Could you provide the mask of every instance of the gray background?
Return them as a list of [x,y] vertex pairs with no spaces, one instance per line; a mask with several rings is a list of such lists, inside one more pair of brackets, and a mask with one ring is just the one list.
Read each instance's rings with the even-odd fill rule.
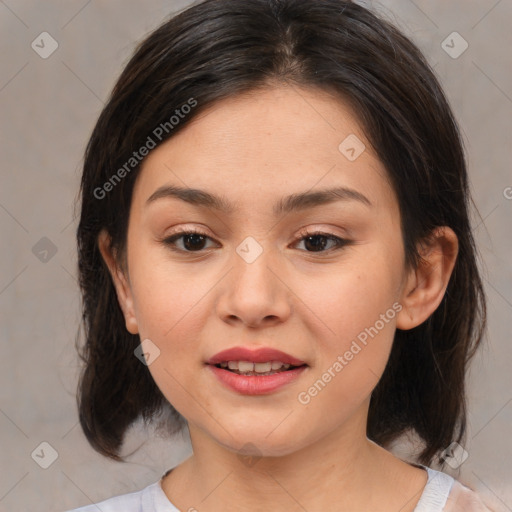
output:
[[[1,235],[0,274],[0,333],[3,356],[0,360],[0,426],[1,430],[0,511],[60,511],[142,488],[189,455],[188,436],[167,440],[136,428],[130,433],[125,453],[144,443],[125,465],[104,459],[89,447],[78,424],[75,398],[78,364],[74,343],[80,316],[76,271],[74,202],[78,189],[83,150],[114,81],[137,43],[169,14],[191,3],[186,1],[54,0],[0,0],[1,65],[0,69],[1,149],[0,228]],[[458,471],[446,470],[478,491],[496,510],[512,510],[512,393],[510,376],[512,292],[510,217],[512,210],[511,136],[512,84],[510,49],[512,45],[512,0],[387,0],[381,3],[367,2],[399,26],[420,46],[437,72],[460,123],[468,153],[471,184],[478,213],[474,215],[473,230],[480,249],[489,309],[489,328],[484,349],[476,356],[469,377],[469,409],[470,431],[465,448],[470,455]],[[459,58],[451,58],[441,44],[453,31],[458,31],[470,46]],[[58,50],[44,60],[30,45],[45,30],[58,42]],[[45,470],[39,464],[51,462],[52,448],[58,458]],[[461,41],[454,40],[452,51],[461,50]],[[404,443],[395,452],[405,453]],[[51,48],[46,38],[45,51]]]

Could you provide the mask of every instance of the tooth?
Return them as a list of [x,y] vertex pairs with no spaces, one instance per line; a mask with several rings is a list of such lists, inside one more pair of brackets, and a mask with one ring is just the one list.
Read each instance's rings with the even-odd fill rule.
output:
[[271,369],[274,370],[280,369],[283,364],[279,361],[272,361],[271,364]]
[[290,368],[291,365],[290,364],[286,364],[286,362],[283,366],[283,367],[286,371],[289,367]]
[[254,371],[256,372],[260,372],[262,373],[271,371],[272,367],[272,363],[271,362],[267,362],[265,363],[255,363],[254,366]]
[[254,363],[247,361],[239,361],[238,364],[238,370],[241,372],[247,372],[254,371]]
[[228,363],[227,362],[224,362],[220,363],[220,365],[222,368],[226,368],[228,365]]
[[228,368],[232,370],[237,370],[238,368],[238,361],[228,361]]

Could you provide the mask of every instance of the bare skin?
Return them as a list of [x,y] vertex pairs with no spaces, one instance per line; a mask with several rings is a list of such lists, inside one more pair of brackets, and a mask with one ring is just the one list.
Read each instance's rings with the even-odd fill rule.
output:
[[[427,481],[426,471],[403,462],[365,437],[370,395],[386,366],[396,329],[411,329],[426,320],[441,303],[458,253],[457,237],[450,228],[439,228],[431,245],[421,247],[426,262],[417,269],[406,269],[398,203],[383,166],[371,148],[355,116],[345,104],[321,91],[280,85],[218,103],[200,115],[181,132],[152,151],[146,159],[134,187],[128,232],[127,269],[120,268],[109,250],[107,233],[100,234],[100,248],[112,274],[128,331],[154,343],[161,352],[148,368],[163,394],[188,421],[193,454],[162,480],[162,487],[169,500],[180,509],[203,512],[260,511],[346,511],[413,512]],[[309,367],[298,379],[267,395],[247,396],[229,389],[217,380],[204,362],[219,351],[236,346],[270,346],[305,361]],[[350,187],[366,197],[371,205],[350,198],[274,216],[273,205],[286,195],[327,189],[336,186]],[[200,189],[224,198],[239,209],[229,214],[168,196],[146,203],[157,188],[166,185]],[[314,397],[306,391],[347,351],[360,332],[378,324],[378,331]],[[185,236],[174,241],[175,252],[163,242],[179,229],[200,231],[206,238],[201,249],[185,244]],[[350,241],[341,247],[325,238],[325,249],[316,251],[305,242],[304,228]],[[353,162],[337,147],[352,133],[367,147]],[[255,240],[263,252],[250,264],[235,251],[248,236]],[[240,457],[241,452],[255,457],[251,459]],[[310,400],[298,400],[300,392]]]

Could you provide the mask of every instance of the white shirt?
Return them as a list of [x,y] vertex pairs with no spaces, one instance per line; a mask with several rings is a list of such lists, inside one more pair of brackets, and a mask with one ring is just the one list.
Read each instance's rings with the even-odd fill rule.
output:
[[[464,486],[449,475],[421,465],[428,473],[428,480],[414,512],[491,512],[483,503],[475,492]],[[161,479],[139,491],[114,497],[95,504],[71,510],[66,512],[188,512],[181,511],[169,501],[161,486]]]

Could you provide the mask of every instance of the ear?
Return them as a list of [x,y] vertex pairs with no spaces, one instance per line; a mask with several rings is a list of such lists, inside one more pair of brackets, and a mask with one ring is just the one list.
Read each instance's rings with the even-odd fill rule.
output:
[[405,285],[402,289],[402,294],[400,302],[403,308],[397,316],[396,328],[404,330],[411,329],[419,325],[429,318],[442,301],[454,267],[458,252],[458,238],[450,227],[444,226],[434,229],[428,240],[420,244],[420,253],[422,257],[417,269],[411,270],[405,280]]
[[134,304],[130,285],[123,271],[119,266],[115,257],[111,249],[111,238],[104,228],[98,236],[98,247],[105,262],[108,267],[116,290],[118,301],[123,312],[125,319],[126,329],[132,334],[138,334],[138,327],[134,308]]

